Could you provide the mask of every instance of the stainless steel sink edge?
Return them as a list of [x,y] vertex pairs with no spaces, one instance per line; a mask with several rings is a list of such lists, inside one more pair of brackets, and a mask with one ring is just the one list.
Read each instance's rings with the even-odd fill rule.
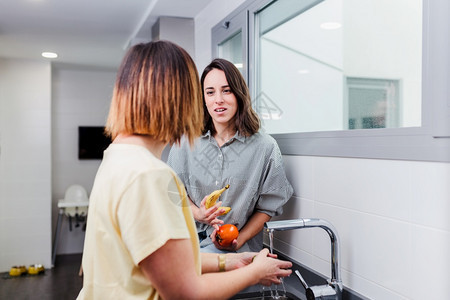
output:
[[[292,269],[293,272],[290,276],[284,279],[286,291],[289,297],[288,299],[301,300],[306,300],[306,292],[299,280],[295,275],[293,270],[299,270],[307,281],[315,285],[325,284],[328,280],[317,272],[288,257],[282,253],[277,251],[274,251],[280,259],[292,261],[293,265]],[[243,290],[229,300],[239,299],[244,300],[262,299],[262,293],[261,295],[262,285],[255,285]],[[370,300],[370,299],[344,286],[342,298],[345,300]],[[264,246],[268,248],[268,244]]]

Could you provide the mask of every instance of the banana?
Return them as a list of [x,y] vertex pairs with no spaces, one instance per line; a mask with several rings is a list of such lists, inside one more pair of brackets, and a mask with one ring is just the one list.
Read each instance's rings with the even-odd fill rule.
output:
[[224,215],[228,213],[231,209],[231,207],[222,207],[222,206],[218,208],[218,210],[222,209],[226,210],[221,214],[219,215]]
[[220,196],[225,190],[229,188],[230,185],[228,183],[224,188],[217,190],[213,191],[208,197],[206,200],[205,205],[206,209],[208,209],[213,206],[214,206],[216,202]]

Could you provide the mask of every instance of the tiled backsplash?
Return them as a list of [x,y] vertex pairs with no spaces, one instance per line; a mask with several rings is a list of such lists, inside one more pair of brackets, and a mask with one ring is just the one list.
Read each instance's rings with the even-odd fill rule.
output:
[[[320,218],[328,220],[337,228],[341,241],[341,265],[344,285],[372,299],[450,299],[450,293],[448,269],[450,265],[450,217],[450,163],[440,163],[342,158],[284,156],[287,175],[295,191],[294,197],[287,204],[281,219],[302,218]],[[327,277],[330,277],[330,242],[326,233],[319,229],[302,229],[276,233],[275,248]]]

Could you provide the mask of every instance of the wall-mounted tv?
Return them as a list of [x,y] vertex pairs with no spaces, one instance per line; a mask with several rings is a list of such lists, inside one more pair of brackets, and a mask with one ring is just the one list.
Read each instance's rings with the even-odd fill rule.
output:
[[103,126],[78,126],[78,157],[80,160],[85,159],[103,159],[103,151],[108,147],[111,142],[111,139],[105,135]]

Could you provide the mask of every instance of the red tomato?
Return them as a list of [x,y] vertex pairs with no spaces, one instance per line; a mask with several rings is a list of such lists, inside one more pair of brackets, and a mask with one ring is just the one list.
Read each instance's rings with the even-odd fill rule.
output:
[[231,224],[225,224],[221,226],[220,225],[219,229],[216,234],[216,239],[219,245],[224,246],[222,247],[227,247],[231,245],[233,240],[238,238],[239,233],[238,229],[235,225]]

